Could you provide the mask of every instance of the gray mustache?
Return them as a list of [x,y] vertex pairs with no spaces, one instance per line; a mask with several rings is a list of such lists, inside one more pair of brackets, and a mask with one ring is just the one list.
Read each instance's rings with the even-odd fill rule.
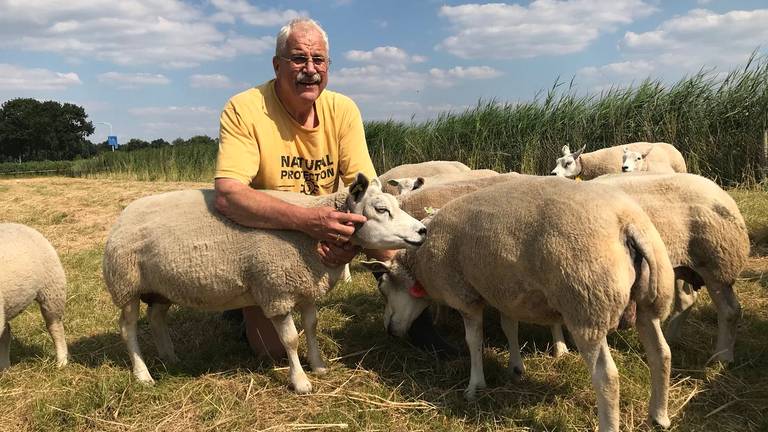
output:
[[297,81],[304,84],[315,84],[320,82],[322,78],[320,74],[316,72],[312,74],[305,73],[304,71],[300,71],[297,77]]

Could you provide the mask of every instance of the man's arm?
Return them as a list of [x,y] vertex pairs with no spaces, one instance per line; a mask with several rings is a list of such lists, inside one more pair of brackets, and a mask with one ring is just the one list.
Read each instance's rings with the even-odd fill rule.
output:
[[296,230],[303,232],[318,240],[328,241],[340,245],[348,241],[354,232],[354,223],[364,223],[367,219],[362,215],[340,212],[328,207],[307,208],[290,204],[268,194],[252,189],[238,180],[226,178],[216,178],[214,185],[216,191],[215,208],[226,217],[242,225],[255,228]]

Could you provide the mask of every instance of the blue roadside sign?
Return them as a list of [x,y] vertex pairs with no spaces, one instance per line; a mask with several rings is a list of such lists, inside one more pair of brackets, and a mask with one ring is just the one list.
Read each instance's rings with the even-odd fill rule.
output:
[[108,143],[111,147],[116,148],[118,147],[118,143],[117,136],[111,135],[109,136],[108,137]]

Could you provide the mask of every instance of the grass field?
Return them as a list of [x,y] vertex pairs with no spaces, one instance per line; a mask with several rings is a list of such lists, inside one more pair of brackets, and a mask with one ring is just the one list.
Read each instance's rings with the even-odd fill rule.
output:
[[[140,343],[157,384],[150,388],[135,382],[128,367],[128,358],[116,326],[118,313],[105,290],[101,275],[101,254],[108,230],[126,204],[141,196],[181,188],[207,187],[210,183],[167,183],[54,177],[0,180],[0,222],[21,222],[40,230],[58,250],[69,279],[66,326],[71,358],[68,367],[55,369],[53,348],[36,305],[32,306],[12,321],[11,368],[0,375],[0,431],[172,431],[237,430],[494,431],[498,430],[575,431],[595,430],[597,424],[595,396],[581,358],[574,352],[556,360],[548,356],[549,330],[534,326],[520,327],[527,373],[523,383],[512,383],[504,371],[508,357],[498,319],[489,313],[486,323],[485,371],[489,387],[475,403],[465,403],[461,395],[469,376],[469,357],[441,361],[385,334],[381,321],[382,304],[372,277],[353,265],[353,282],[339,284],[319,305],[319,329],[322,352],[331,360],[329,375],[311,378],[315,389],[311,395],[297,396],[287,389],[287,367],[259,362],[251,354],[236,327],[220,319],[220,314],[173,308],[168,321],[181,363],[167,366],[157,359],[146,320],[140,321]],[[736,286],[744,311],[738,334],[735,364],[727,368],[707,363],[716,338],[716,313],[704,292],[684,329],[684,343],[674,346],[670,412],[674,431],[768,431],[768,259],[756,254]],[[645,423],[650,377],[634,331],[622,331],[610,336],[612,352],[621,376],[622,429],[630,431],[649,430]],[[738,190],[732,192],[746,218],[754,241],[763,242],[768,224],[768,192]],[[463,329],[458,319],[449,320],[440,330],[454,345],[463,347]],[[754,250],[760,254],[767,252],[760,243]]]

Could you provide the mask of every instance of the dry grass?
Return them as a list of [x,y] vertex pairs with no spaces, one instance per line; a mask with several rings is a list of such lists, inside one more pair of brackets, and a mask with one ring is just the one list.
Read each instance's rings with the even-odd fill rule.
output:
[[[105,291],[100,271],[102,248],[109,228],[125,204],[140,196],[182,188],[208,186],[200,183],[162,183],[54,178],[37,179],[0,180],[0,222],[23,222],[43,232],[58,249],[68,275],[68,309],[66,323],[72,360],[64,370],[54,368],[53,349],[36,307],[31,307],[13,321],[12,367],[0,376],[0,431],[74,430],[113,431],[263,430],[278,431],[320,430],[412,431],[591,430],[596,428],[595,396],[580,357],[571,353],[557,360],[547,356],[548,330],[534,326],[521,327],[528,376],[522,384],[510,383],[504,369],[508,357],[497,317],[488,314],[485,366],[489,387],[476,403],[465,403],[461,395],[469,375],[469,361],[465,357],[443,362],[387,336],[381,327],[381,304],[371,277],[353,267],[354,282],[339,285],[320,305],[320,340],[325,357],[334,359],[328,376],[311,377],[316,391],[301,397],[287,390],[287,368],[259,362],[252,356],[237,329],[214,314],[182,309],[171,310],[171,333],[182,361],[177,365],[164,365],[157,359],[145,320],[140,323],[142,347],[157,385],[149,388],[136,383],[129,372],[127,356],[117,330],[117,312]],[[768,259],[754,257],[737,288],[744,309],[734,366],[727,368],[707,363],[716,335],[716,314],[704,293],[684,330],[684,343],[673,348],[673,375],[670,404],[675,431],[755,431],[767,429],[768,389],[768,340]],[[610,341],[621,376],[622,427],[629,431],[644,431],[649,377],[638,340],[632,331],[612,334]],[[759,226],[768,210],[768,193],[740,191],[734,193],[752,227]],[[440,331],[459,347],[464,343],[460,321],[449,319]]]

